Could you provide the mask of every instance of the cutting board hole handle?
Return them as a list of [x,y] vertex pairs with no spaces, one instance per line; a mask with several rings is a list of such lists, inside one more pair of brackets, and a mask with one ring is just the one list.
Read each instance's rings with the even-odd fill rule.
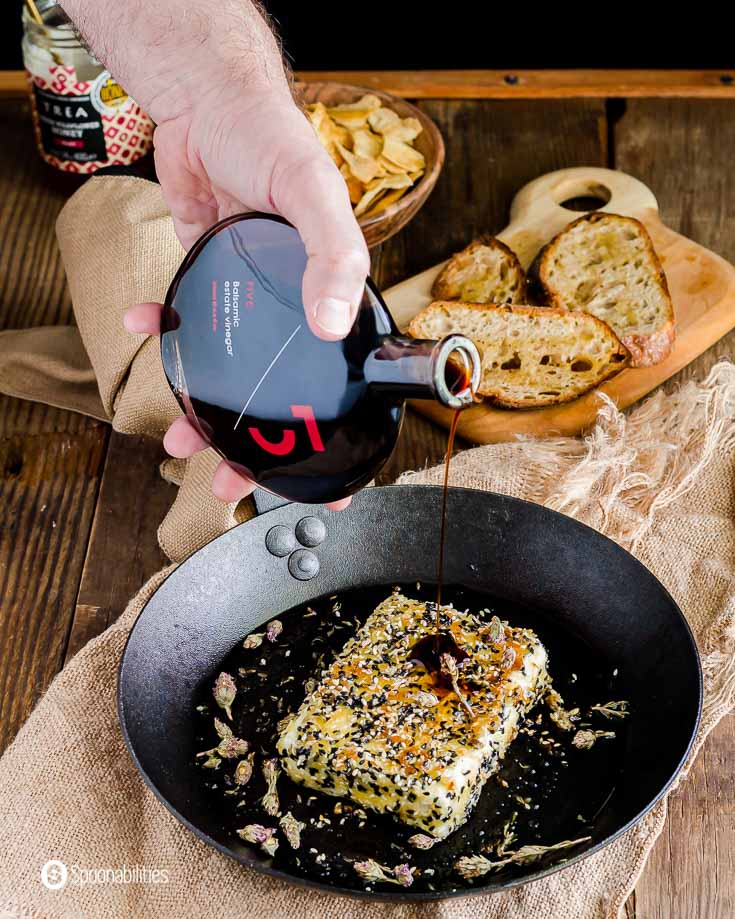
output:
[[511,224],[516,224],[512,229],[539,230],[543,236],[553,235],[574,219],[574,213],[602,210],[608,213],[618,213],[624,215],[640,214],[648,210],[658,211],[655,197],[645,184],[634,177],[618,171],[597,167],[572,167],[543,175],[524,186],[514,197],[511,207]]
[[576,189],[568,196],[557,202],[564,209],[575,212],[590,212],[598,210],[606,206],[612,198],[612,191],[606,186],[599,183],[591,182],[584,187]]

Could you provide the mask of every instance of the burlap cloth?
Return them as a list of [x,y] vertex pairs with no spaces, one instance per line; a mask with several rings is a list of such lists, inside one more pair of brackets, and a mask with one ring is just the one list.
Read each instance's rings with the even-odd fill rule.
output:
[[[637,826],[601,852],[542,881],[498,895],[416,906],[369,905],[280,884],[243,868],[205,846],[174,820],[146,789],[123,745],[115,708],[116,669],[130,626],[169,569],[158,574],[133,598],[119,621],[80,651],[53,683],[0,762],[0,916],[196,919],[267,915],[286,919],[368,917],[486,917],[490,919],[587,919],[618,916],[666,819],[666,800],[659,803]],[[633,552],[670,589],[692,626],[703,659],[705,696],[703,716],[692,759],[710,730],[735,702],[735,366],[722,362],[702,384],[691,383],[669,397],[660,392],[625,416],[603,401],[596,427],[585,440],[570,438],[520,442],[477,448],[456,456],[452,469],[453,485],[492,490],[540,502],[591,524]],[[177,412],[156,359],[156,343],[118,333],[122,309],[138,300],[159,299],[181,255],[156,188],[135,179],[92,179],[71,201],[60,218],[59,234],[84,347],[72,330],[40,330],[0,336],[0,389],[112,419],[118,430],[159,434]],[[184,485],[161,530],[173,558],[233,524],[234,508],[214,504],[207,494],[210,459],[193,464],[170,463],[169,474]],[[54,892],[41,885],[40,868],[52,858],[82,869],[158,869],[168,883],[72,883]],[[440,483],[440,468],[404,475],[403,482]],[[34,375],[28,349],[38,346],[45,356],[42,371]],[[89,273],[89,244],[98,232],[95,269]],[[100,392],[90,391],[92,363]],[[94,218],[105,203],[104,226]]]

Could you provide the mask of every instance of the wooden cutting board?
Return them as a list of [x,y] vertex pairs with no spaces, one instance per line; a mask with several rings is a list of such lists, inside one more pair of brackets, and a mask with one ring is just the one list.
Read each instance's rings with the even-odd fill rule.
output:
[[[522,188],[512,201],[509,226],[497,236],[515,251],[525,269],[530,265],[540,248],[582,213],[563,208],[560,203],[576,197],[592,197],[608,201],[598,210],[637,218],[645,224],[665,270],[675,310],[677,336],[671,355],[663,362],[653,367],[628,369],[573,402],[539,409],[507,410],[480,404],[463,412],[458,426],[459,435],[478,444],[509,440],[518,434],[534,435],[579,434],[594,422],[600,401],[597,394],[604,391],[621,409],[633,404],[689,363],[735,326],[735,268],[719,256],[666,227],[660,220],[657,202],[651,190],[640,181],[622,172],[594,167],[578,167],[545,174]],[[444,262],[384,291],[384,298],[400,330],[405,330],[413,316],[431,301],[430,288]],[[448,427],[453,413],[428,400],[412,403],[417,410]]]

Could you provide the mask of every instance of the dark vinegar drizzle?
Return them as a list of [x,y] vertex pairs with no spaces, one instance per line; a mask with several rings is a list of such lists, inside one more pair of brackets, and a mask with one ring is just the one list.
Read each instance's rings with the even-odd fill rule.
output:
[[[439,684],[445,680],[442,671],[442,655],[449,655],[459,664],[469,656],[458,645],[450,633],[441,629],[441,603],[444,572],[445,538],[450,466],[461,409],[456,409],[449,430],[445,456],[442,503],[441,508],[435,612],[435,633],[418,641],[411,650],[409,659],[419,661],[434,677]],[[447,383],[451,392],[458,393],[470,386],[470,380],[466,371],[450,360],[446,366]]]
[[449,431],[445,459],[442,503],[439,545],[437,592],[436,607],[436,627],[438,634],[440,631],[440,611],[444,569],[444,561],[446,518],[450,463],[453,451],[455,437],[461,410],[456,410],[453,417]]

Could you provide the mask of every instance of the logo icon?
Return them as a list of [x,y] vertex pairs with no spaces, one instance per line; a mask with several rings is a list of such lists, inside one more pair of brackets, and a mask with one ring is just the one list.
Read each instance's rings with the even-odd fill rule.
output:
[[43,865],[41,872],[41,880],[44,886],[51,890],[59,890],[66,886],[68,878],[68,870],[66,865],[60,860],[50,860]]
[[103,71],[95,80],[90,91],[90,100],[93,107],[102,115],[112,115],[127,111],[131,107],[132,103],[127,93],[111,75],[109,71]]

